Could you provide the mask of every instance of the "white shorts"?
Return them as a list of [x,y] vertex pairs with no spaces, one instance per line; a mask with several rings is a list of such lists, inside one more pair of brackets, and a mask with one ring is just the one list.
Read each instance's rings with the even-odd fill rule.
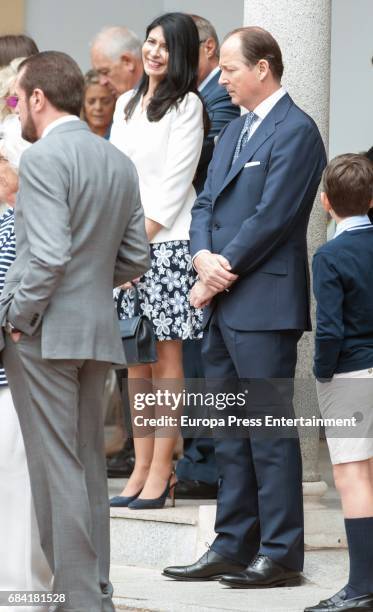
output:
[[321,383],[317,382],[317,392],[321,416],[325,419],[348,419],[355,417],[357,422],[355,427],[338,428],[334,427],[326,427],[326,435],[332,464],[346,463],[365,460],[373,458],[373,367],[367,369],[334,375],[330,382]]

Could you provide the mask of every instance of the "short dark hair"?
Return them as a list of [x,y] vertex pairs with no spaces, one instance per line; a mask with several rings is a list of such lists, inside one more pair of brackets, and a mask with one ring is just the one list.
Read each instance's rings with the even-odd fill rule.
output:
[[359,154],[344,154],[336,157],[328,164],[324,171],[323,178],[323,189],[327,196],[331,206],[337,215],[342,218],[358,215],[367,214],[373,197],[373,166],[370,160],[363,155]]
[[[167,74],[157,87],[146,111],[149,121],[159,121],[171,107],[176,107],[188,92],[195,92],[198,96],[197,83],[197,78],[199,58],[199,38],[197,26],[190,15],[179,12],[171,12],[162,15],[152,21],[146,30],[146,39],[153,28],[158,27],[162,28],[169,55]],[[149,84],[149,77],[144,73],[136,93],[127,105],[125,110],[126,118],[131,117],[135,107],[143,95],[147,92]]]
[[269,32],[262,28],[255,26],[236,28],[226,36],[224,40],[227,40],[230,36],[238,34],[241,40],[242,54],[247,64],[251,67],[256,65],[259,60],[263,59],[267,60],[273,76],[280,81],[282,77],[284,69],[281,50],[277,42]]
[[77,63],[68,55],[62,52],[54,51],[44,51],[28,58],[20,65],[19,69],[22,73],[19,85],[25,92],[29,99],[35,89],[41,89],[48,100],[56,109],[79,117],[80,115],[83,98],[84,86],[84,77]]
[[219,41],[216,30],[212,24],[209,20],[199,15],[191,14],[191,16],[195,23],[197,27],[199,35],[200,43],[205,42],[208,38],[212,38],[214,41],[216,46],[216,50],[215,52],[217,57],[219,57],[220,46],[219,45]]
[[33,39],[26,35],[6,35],[0,36],[0,68],[7,66],[13,59],[34,55],[38,53],[38,49],[36,44]]

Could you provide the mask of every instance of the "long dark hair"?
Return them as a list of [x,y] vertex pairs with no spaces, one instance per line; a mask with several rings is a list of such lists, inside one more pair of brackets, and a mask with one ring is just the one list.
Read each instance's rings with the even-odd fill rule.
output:
[[[158,17],[146,29],[146,39],[153,28],[161,26],[169,54],[167,73],[164,78],[158,85],[150,101],[146,111],[149,121],[159,121],[171,107],[177,108],[178,104],[188,92],[193,92],[199,96],[197,85],[197,79],[199,55],[199,37],[197,28],[193,20],[189,15],[179,12],[171,12]],[[130,118],[141,97],[148,91],[149,83],[149,77],[144,72],[136,93],[130,100],[125,109],[125,119]]]

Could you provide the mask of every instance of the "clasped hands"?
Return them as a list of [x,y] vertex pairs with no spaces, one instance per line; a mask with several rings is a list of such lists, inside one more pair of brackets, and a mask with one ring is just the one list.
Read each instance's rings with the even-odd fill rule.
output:
[[227,259],[221,255],[203,251],[194,259],[194,265],[200,279],[194,285],[190,294],[190,302],[193,307],[198,308],[202,308],[208,305],[213,297],[217,294],[225,290],[229,290],[230,286],[237,280],[238,276],[230,271],[231,267]]

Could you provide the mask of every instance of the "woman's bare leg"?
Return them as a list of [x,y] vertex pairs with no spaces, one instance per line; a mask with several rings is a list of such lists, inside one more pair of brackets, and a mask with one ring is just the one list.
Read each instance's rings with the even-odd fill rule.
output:
[[[159,429],[155,436],[153,457],[150,468],[148,478],[140,498],[151,499],[159,497],[165,489],[173,467],[172,459],[174,449],[176,445],[179,433],[177,428],[170,428],[170,438],[164,429]],[[177,393],[183,389],[182,342],[178,340],[165,341],[158,342],[157,346],[158,354],[158,362],[152,365],[153,385],[157,388],[162,388],[162,380],[166,381],[163,387]],[[160,408],[159,413],[170,415],[174,417],[180,414],[180,410],[177,412],[167,408],[167,410]]]
[[[136,436],[136,427],[133,427],[134,435],[135,463],[134,469],[126,485],[120,496],[132,496],[137,494],[143,487],[148,475],[153,456],[154,444],[154,437],[152,434],[146,435],[145,429],[137,429],[142,435]],[[134,408],[134,394],[138,392],[139,388],[139,380],[149,381],[149,387],[146,391],[151,390],[151,383],[152,371],[150,365],[142,365],[128,368],[128,378],[129,400],[131,408],[132,421],[136,414],[140,414]]]

